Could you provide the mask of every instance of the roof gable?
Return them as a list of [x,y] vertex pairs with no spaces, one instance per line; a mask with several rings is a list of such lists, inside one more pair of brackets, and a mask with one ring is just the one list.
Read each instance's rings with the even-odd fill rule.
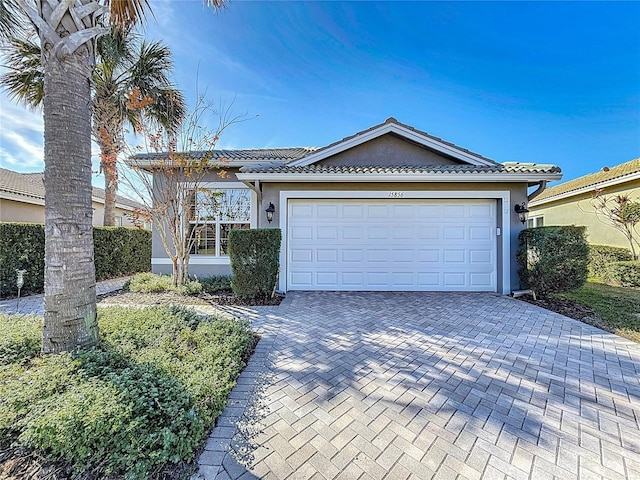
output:
[[435,153],[441,157],[452,160],[450,163],[459,163],[475,166],[496,166],[497,162],[455,145],[399,122],[391,116],[384,123],[377,125],[319,149],[314,153],[288,163],[289,166],[307,166],[312,165],[379,138],[385,135],[391,134]]

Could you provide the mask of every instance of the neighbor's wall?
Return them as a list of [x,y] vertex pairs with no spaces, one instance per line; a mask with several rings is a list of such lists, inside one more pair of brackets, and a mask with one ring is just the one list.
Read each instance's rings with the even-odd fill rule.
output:
[[5,199],[0,199],[0,221],[5,222],[44,223],[44,205],[38,205],[21,202]]
[[[628,242],[622,232],[599,220],[592,205],[592,199],[593,191],[583,194],[552,202],[539,206],[530,206],[530,217],[543,216],[544,226],[563,225],[587,226],[587,240],[591,244],[629,248]],[[640,201],[640,179],[623,185],[604,189],[601,195],[610,196],[625,194],[629,195],[632,200]]]
[[[527,202],[527,184],[519,183],[417,183],[262,183],[262,203],[259,207],[259,228],[280,228],[282,213],[287,206],[280,204],[280,191],[299,191],[303,190],[316,191],[341,190],[354,191],[467,191],[510,191],[511,205],[507,213],[509,215],[511,235],[510,240],[511,257],[510,274],[510,282],[512,290],[519,289],[520,285],[515,257],[518,246],[518,234],[524,227],[512,210],[515,203]],[[261,214],[271,201],[276,208],[273,221],[270,225],[266,220],[265,216]],[[498,285],[502,285],[502,258],[503,254],[500,241],[498,243]],[[497,210],[497,226],[501,225],[504,209],[501,201],[498,201]]]

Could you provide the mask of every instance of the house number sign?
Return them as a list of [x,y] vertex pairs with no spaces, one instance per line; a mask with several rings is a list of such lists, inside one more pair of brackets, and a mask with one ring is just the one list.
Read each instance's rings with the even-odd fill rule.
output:
[[390,191],[388,195],[389,198],[403,198],[404,196],[404,192],[400,191]]

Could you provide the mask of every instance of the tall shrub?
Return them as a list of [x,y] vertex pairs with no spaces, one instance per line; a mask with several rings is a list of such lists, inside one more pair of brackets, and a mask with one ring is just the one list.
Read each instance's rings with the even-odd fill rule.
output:
[[519,249],[517,255],[517,259],[519,266],[518,272],[523,286],[531,289],[539,295],[543,295],[554,292],[560,292],[579,287],[585,283],[587,276],[588,254],[588,248],[586,240],[586,227],[568,226],[554,226],[523,230],[519,236]]
[[17,295],[16,276],[16,270],[26,270],[24,277],[24,285],[21,290],[21,294],[41,293],[44,288],[44,228],[42,224],[15,223],[0,223],[0,296]]
[[626,248],[614,247],[603,245],[589,245],[589,276],[602,281],[607,281],[607,264],[614,262],[629,261],[633,259],[633,257],[629,249]]
[[279,268],[279,257],[281,242],[281,231],[277,229],[232,229],[229,234],[229,249],[230,261],[233,275],[231,284],[234,294],[240,297],[248,298],[272,296],[275,290]]

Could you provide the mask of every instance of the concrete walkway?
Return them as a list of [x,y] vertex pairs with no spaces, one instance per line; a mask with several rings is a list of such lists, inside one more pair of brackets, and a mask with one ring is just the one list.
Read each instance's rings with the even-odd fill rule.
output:
[[[43,302],[44,294],[23,297],[19,299],[0,300],[0,313],[11,314],[27,314],[44,315],[44,309]],[[96,282],[96,294],[100,295],[121,289],[126,281],[133,277],[128,276]]]
[[199,460],[201,479],[432,479],[640,479],[640,346],[623,338],[514,299],[493,294],[383,293],[322,293],[291,292],[280,307],[248,308],[224,308],[231,314],[249,317],[263,336],[247,368],[243,373]]

